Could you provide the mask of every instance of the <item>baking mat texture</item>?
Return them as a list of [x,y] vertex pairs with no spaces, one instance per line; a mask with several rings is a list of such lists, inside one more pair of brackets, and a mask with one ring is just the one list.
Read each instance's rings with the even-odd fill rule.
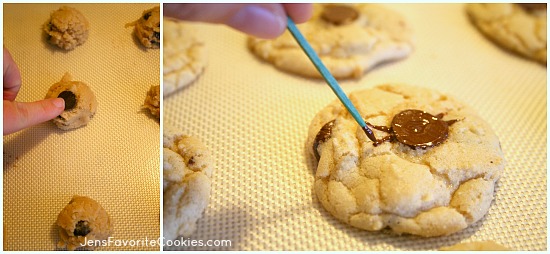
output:
[[547,250],[547,156],[547,68],[537,63],[521,58],[498,47],[477,31],[468,20],[463,4],[390,4],[386,6],[403,14],[414,28],[416,40],[415,50],[409,58],[398,62],[384,64],[360,79],[340,81],[342,88],[347,92],[363,89],[386,83],[403,83],[435,89],[453,96],[471,106],[491,125],[499,137],[507,160],[506,170],[497,185],[493,203],[487,215],[477,223],[458,233],[443,237],[425,238],[407,235],[398,236],[383,232],[369,232],[351,227],[333,218],[320,204],[313,191],[313,157],[305,155],[305,144],[309,125],[316,113],[337,98],[322,80],[313,80],[282,72],[251,54],[246,47],[246,36],[221,25],[197,24],[193,27],[205,41],[209,51],[209,64],[201,77],[192,85],[164,99],[164,124],[174,126],[202,139],[212,152],[216,162],[210,205],[198,223],[198,230],[188,240],[231,240],[231,246],[171,247],[165,249],[198,250],[433,250],[456,243],[483,240],[493,240],[516,250]]
[[113,223],[112,243],[97,250],[159,250],[159,246],[136,244],[138,240],[157,240],[160,235],[160,183],[160,133],[159,122],[141,107],[150,86],[159,84],[160,70],[160,50],[145,50],[133,37],[133,28],[124,28],[125,24],[139,18],[143,10],[151,8],[156,4],[66,4],[81,11],[90,23],[90,35],[85,43],[71,51],[65,51],[46,43],[42,28],[52,11],[57,10],[62,4],[3,4],[3,41],[20,68],[23,84],[17,100],[27,102],[43,99],[50,86],[59,81],[65,72],[70,72],[74,80],[83,81],[89,85],[98,100],[98,110],[87,126],[68,131],[61,131],[50,121],[4,137],[3,144],[3,206],[4,250],[55,250],[59,239],[56,224],[57,216],[74,195],[84,195],[98,201],[110,215]]

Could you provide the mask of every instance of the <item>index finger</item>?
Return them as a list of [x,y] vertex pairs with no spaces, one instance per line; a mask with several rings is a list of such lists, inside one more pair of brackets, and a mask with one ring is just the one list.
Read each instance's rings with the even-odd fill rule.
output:
[[20,72],[17,66],[8,50],[3,46],[3,99],[13,101],[16,97],[19,90],[21,86],[21,77]]

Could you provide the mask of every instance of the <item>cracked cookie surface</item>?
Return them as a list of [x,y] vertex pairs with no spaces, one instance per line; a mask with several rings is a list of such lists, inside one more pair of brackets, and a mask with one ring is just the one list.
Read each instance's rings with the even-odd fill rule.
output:
[[[301,32],[308,41],[335,78],[358,78],[382,62],[397,60],[407,57],[413,51],[412,31],[407,22],[400,14],[376,4],[314,4],[313,16],[308,22],[297,25]],[[271,63],[281,70],[308,77],[322,78],[319,73],[289,32],[285,31],[283,35],[273,40],[268,40],[249,37],[248,44],[249,49],[260,58]]]
[[207,64],[207,60],[208,56],[206,46],[197,36],[191,27],[183,22],[168,19],[164,19],[163,28],[163,96],[167,96],[190,84],[198,78],[204,70]]
[[495,3],[472,3],[466,5],[466,10],[472,22],[483,34],[496,43],[504,48],[528,58],[546,64],[547,60],[547,14],[546,3],[536,4]]
[[[478,221],[487,213],[493,198],[495,183],[501,176],[505,163],[498,138],[487,123],[470,108],[450,97],[432,90],[413,86],[387,84],[370,89],[353,92],[349,96],[366,122],[381,126],[389,126],[394,116],[405,109],[417,109],[435,114],[444,113],[443,120],[460,119],[450,126],[447,139],[437,146],[414,149],[398,142],[385,142],[375,147],[345,108],[339,101],[334,101],[315,116],[310,126],[306,147],[312,155],[318,154],[319,158],[315,174],[314,190],[319,200],[328,212],[345,223],[365,230],[374,231],[388,228],[397,233],[406,233],[428,237],[446,235],[459,231]],[[388,133],[373,129],[378,140]],[[330,132],[325,125],[331,121],[332,125]]]
[[211,191],[211,178],[214,167],[213,161],[210,153],[202,142],[198,139],[194,137],[185,135],[178,131],[170,127],[165,126],[163,132],[163,227],[165,240],[172,240],[179,236],[188,237],[196,230],[196,223],[201,218],[204,211],[208,205]]

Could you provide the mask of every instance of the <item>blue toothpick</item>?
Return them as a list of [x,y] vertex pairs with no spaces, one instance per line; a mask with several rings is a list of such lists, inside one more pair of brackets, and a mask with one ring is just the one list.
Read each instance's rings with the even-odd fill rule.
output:
[[322,62],[316,53],[312,48],[305,38],[298,29],[292,19],[289,16],[287,19],[287,27],[290,32],[319,72],[333,91],[349,112],[361,127],[364,131],[368,138],[374,142],[376,142],[376,139],[371,129],[367,126],[365,122],[353,104],[346,95],[341,88],[336,80]]

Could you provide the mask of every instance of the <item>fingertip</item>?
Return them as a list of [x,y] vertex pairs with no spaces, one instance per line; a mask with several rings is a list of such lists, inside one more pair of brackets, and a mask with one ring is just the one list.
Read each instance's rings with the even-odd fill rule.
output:
[[62,110],[64,110],[65,106],[65,102],[64,99],[60,98],[55,98],[53,99],[52,100],[52,104],[55,105],[53,106]]
[[282,34],[286,28],[286,17],[279,15],[277,15],[271,11],[262,7],[255,5],[249,5],[251,6],[246,6],[237,12],[231,19],[227,21],[228,25],[238,30],[242,31],[251,35],[266,39],[272,39]]
[[293,20],[297,24],[306,22],[307,21],[312,17],[313,13],[313,4],[309,3],[285,3],[287,4],[283,4],[286,12]]

